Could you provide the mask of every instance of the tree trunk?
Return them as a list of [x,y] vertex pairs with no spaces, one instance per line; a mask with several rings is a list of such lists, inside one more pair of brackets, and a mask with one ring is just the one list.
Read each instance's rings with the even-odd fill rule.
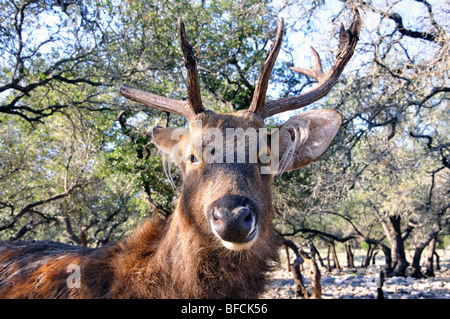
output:
[[385,265],[384,267],[385,273],[387,276],[392,274],[393,271],[392,266],[391,249],[385,245],[381,244],[382,245],[379,245],[382,250],[385,257]]
[[302,296],[306,299],[309,299],[309,294],[303,282],[303,277],[301,273],[300,268],[304,261],[304,259],[299,252],[298,248],[295,243],[290,240],[283,238],[283,243],[285,247],[288,261],[289,261],[289,253],[288,248],[290,248],[295,252],[296,258],[292,264],[288,264],[288,268],[290,272],[292,272],[295,285],[296,285],[296,296]]
[[411,277],[418,278],[422,278],[426,277],[422,274],[421,270],[421,266],[420,264],[421,256],[423,251],[427,245],[431,245],[431,242],[435,236],[434,232],[430,234],[425,238],[421,241],[415,249],[412,264],[412,270]]
[[[291,241],[287,239],[283,239],[283,242],[286,248],[288,247],[292,249],[297,257],[294,261],[289,267],[290,270],[293,274],[293,278],[296,285],[296,294],[302,296],[307,299],[311,298],[314,299],[321,299],[322,294],[321,285],[321,274],[319,269],[311,253],[312,257],[309,257],[307,253],[300,249]],[[304,285],[303,281],[303,277],[300,270],[300,265],[305,264],[309,265],[309,274],[311,281],[312,294],[310,294]]]
[[423,278],[424,276],[421,271],[421,267],[420,263],[421,255],[427,243],[421,242],[415,249],[412,264],[412,271],[410,276],[414,278]]
[[331,247],[333,255],[334,264],[335,268],[340,269],[341,269],[338,258],[335,247],[335,244],[333,243],[332,242]]
[[433,263],[433,259],[435,251],[436,235],[438,234],[435,234],[429,243],[426,265],[426,273],[425,273],[427,277],[433,277],[435,276]]
[[313,299],[321,299],[322,297],[321,278],[321,274],[318,266],[313,257],[310,259],[305,259],[305,262],[308,263],[309,267],[309,275],[311,280],[311,284],[312,292],[310,298]]
[[372,245],[370,244],[368,244],[368,247],[365,258],[364,259],[361,264],[361,267],[367,268],[369,266],[371,257]]
[[332,269],[331,265],[330,256],[331,247],[329,244],[327,247],[327,270],[329,273]]
[[406,270],[409,264],[406,259],[406,257],[403,238],[401,232],[401,219],[400,215],[396,215],[389,217],[391,224],[391,244],[391,249],[393,273],[394,276],[401,276],[406,277]]
[[80,234],[79,238],[80,236],[81,245],[86,247],[88,244],[87,232],[84,226],[80,233]]
[[293,264],[290,265],[290,271],[292,272],[293,276],[294,282],[296,285],[296,295],[298,296],[302,296],[306,299],[309,299],[309,294],[303,282],[303,277],[300,270],[300,266],[303,262],[303,261],[300,256],[294,260]]
[[376,256],[378,253],[378,251],[374,253],[372,257],[372,261],[371,264],[374,265],[376,264]]
[[347,255],[347,267],[351,268],[355,268],[354,262],[354,258],[350,245],[350,243],[346,242],[345,245],[345,247]]
[[286,263],[287,271],[289,272],[291,270],[290,268],[291,262],[290,264],[290,259],[289,250],[287,245],[284,245],[286,254]]
[[326,268],[326,267],[321,256],[319,252],[313,243],[312,241],[310,244],[311,258],[314,259],[315,259],[316,254],[317,255],[319,262],[321,266],[321,267]]
[[435,250],[434,254],[436,258],[436,265],[435,269],[438,270],[442,269],[440,267],[440,258],[438,254],[437,254]]

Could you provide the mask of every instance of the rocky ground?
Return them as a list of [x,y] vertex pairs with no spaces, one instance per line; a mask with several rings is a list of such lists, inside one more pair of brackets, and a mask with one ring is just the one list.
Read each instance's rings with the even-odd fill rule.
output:
[[[377,297],[376,274],[376,268],[364,269],[360,268],[350,269],[343,267],[343,269],[334,269],[328,273],[325,268],[321,268],[322,299],[374,299]],[[420,279],[397,277],[386,278],[383,287],[384,299],[450,299],[450,254],[446,255],[441,255],[441,269],[435,271],[435,277]],[[272,280],[266,293],[263,298],[275,299],[280,298],[284,299],[299,298],[295,294],[295,286],[292,278],[292,274],[287,272],[285,267],[277,269],[273,274]],[[309,278],[304,278],[305,285],[308,289],[310,282]]]

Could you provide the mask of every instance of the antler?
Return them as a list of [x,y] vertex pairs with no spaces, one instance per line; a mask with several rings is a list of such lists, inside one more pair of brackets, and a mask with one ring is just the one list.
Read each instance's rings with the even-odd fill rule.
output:
[[255,113],[259,113],[263,110],[268,86],[269,79],[275,62],[280,51],[283,38],[284,30],[284,21],[282,17],[278,23],[278,27],[276,37],[267,56],[265,60],[262,64],[260,69],[260,73],[254,93],[253,97],[252,102],[248,110]]
[[[310,69],[295,68],[291,67],[292,70],[306,75],[313,78],[318,81],[318,85],[309,92],[299,95],[266,102],[261,107],[261,94],[258,90],[258,106],[254,108],[253,101],[249,110],[258,114],[264,118],[289,110],[294,110],[309,105],[325,96],[336,83],[340,75],[353,54],[358,40],[362,24],[358,10],[354,9],[354,15],[352,23],[349,29],[345,30],[344,26],[341,23],[339,42],[339,50],[334,64],[327,73],[323,72],[321,60],[317,52],[311,47],[313,55],[316,64]],[[258,81],[257,88],[261,81],[260,78],[267,79],[271,75],[261,71]],[[274,55],[272,47],[265,62],[270,56]],[[255,89],[254,101],[257,94]],[[267,84],[265,84],[265,89],[267,89]],[[278,33],[276,40],[278,42]],[[273,66],[274,60],[271,65]]]
[[[272,69],[281,47],[284,30],[284,21],[280,18],[276,37],[266,58],[261,67],[253,98],[249,111],[257,114],[264,118],[286,111],[300,108],[309,105],[325,96],[336,83],[340,75],[353,54],[358,40],[362,24],[359,12],[354,8],[354,17],[349,29],[347,31],[342,24],[340,30],[339,49],[335,63],[327,73],[323,72],[322,65],[319,54],[311,47],[315,63],[311,69],[296,68],[290,67],[294,71],[304,74],[317,80],[318,84],[315,88],[308,92],[303,94],[272,101],[264,102]],[[178,32],[183,53],[185,65],[187,69],[188,87],[188,93],[189,101],[181,101],[156,95],[151,93],[142,91],[125,84],[120,87],[119,93],[127,98],[161,110],[181,115],[189,120],[197,114],[204,111],[202,104],[196,62],[192,48],[187,39],[183,20],[178,18]]]
[[183,52],[185,65],[187,70],[188,90],[189,102],[193,110],[196,114],[204,111],[201,100],[200,86],[199,85],[198,74],[196,60],[193,52],[192,47],[187,40],[185,28],[183,20],[180,17],[178,20],[178,33],[182,50]]
[[197,114],[204,111],[201,101],[201,97],[198,76],[197,66],[192,47],[187,40],[184,23],[180,17],[178,20],[178,33],[184,58],[185,65],[187,69],[188,89],[188,93],[189,101],[182,101],[169,98],[163,97],[137,89],[125,84],[121,85],[118,92],[123,96],[129,99],[163,111],[175,113],[184,117],[189,120]]

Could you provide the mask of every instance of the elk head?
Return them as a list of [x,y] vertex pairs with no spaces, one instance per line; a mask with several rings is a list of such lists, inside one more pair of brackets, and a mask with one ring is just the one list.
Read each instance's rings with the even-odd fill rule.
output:
[[354,51],[361,26],[359,14],[355,9],[353,22],[348,30],[341,26],[339,49],[335,63],[327,73],[323,72],[319,54],[311,47],[316,64],[310,69],[290,68],[313,78],[318,82],[316,87],[307,93],[272,101],[265,101],[270,74],[281,47],[284,30],[283,18],[279,23],[276,37],[262,66],[249,109],[227,114],[220,114],[204,109],[202,104],[196,62],[192,48],[187,40],[183,21],[178,19],[178,31],[188,77],[188,102],[159,96],[124,85],[120,89],[120,94],[127,98],[161,110],[181,115],[190,121],[188,128],[170,128],[154,127],[153,132],[154,141],[161,151],[171,156],[183,173],[184,181],[177,211],[200,235],[221,244],[231,250],[248,250],[258,242],[264,242],[273,232],[272,220],[273,214],[271,195],[271,177],[278,172],[297,169],[318,159],[328,148],[341,126],[341,117],[338,112],[328,109],[307,111],[293,117],[280,127],[277,134],[267,132],[263,120],[272,115],[306,106],[325,96],[335,84]]

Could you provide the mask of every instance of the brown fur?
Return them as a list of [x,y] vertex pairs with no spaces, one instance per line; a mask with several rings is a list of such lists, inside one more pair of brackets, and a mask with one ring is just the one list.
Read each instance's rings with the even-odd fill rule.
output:
[[[256,298],[263,289],[266,281],[266,273],[271,267],[270,261],[277,259],[275,238],[261,243],[259,248],[239,252],[229,251],[215,243],[205,241],[194,232],[183,232],[175,216],[167,222],[157,221],[148,221],[143,225],[129,238],[116,244],[98,249],[92,249],[47,242],[0,243],[0,298]],[[81,288],[68,288],[66,281],[70,274],[66,268],[71,264],[81,265]]]
[[[78,247],[49,242],[0,243],[0,298],[256,298],[264,289],[268,273],[278,258],[278,241],[273,228],[273,211],[271,191],[272,174],[261,174],[262,163],[252,163],[248,161],[242,163],[200,163],[181,162],[177,163],[183,174],[184,182],[176,209],[168,220],[148,220],[128,238],[120,242],[97,249]],[[219,201],[230,197],[251,201],[258,214],[258,236],[252,244],[236,250],[227,248],[222,240],[213,233],[207,219],[207,213]],[[264,121],[252,112],[242,111],[231,114],[217,114],[211,111],[205,111],[191,119],[189,131],[182,140],[183,145],[178,152],[181,158],[190,157],[194,149],[193,120],[202,120],[202,129],[217,128],[225,136],[226,128],[259,129],[264,127]],[[320,154],[331,142],[339,127],[323,122],[336,112],[319,112],[317,117],[308,116],[309,127],[323,127],[326,136],[312,132],[301,147],[296,147],[292,157],[303,165],[318,158],[313,151],[320,147]],[[155,142],[165,154],[170,154],[176,142],[170,138],[173,128],[158,128],[154,133]],[[74,264],[80,267],[81,282],[80,287],[68,288],[67,279],[72,273],[68,271],[68,266]],[[289,144],[296,140],[287,134],[283,143],[290,149]],[[289,169],[295,169],[298,164],[288,164]],[[340,123],[340,116],[334,115],[335,121]],[[223,137],[223,148],[229,147]],[[203,141],[202,148],[208,145],[209,141]],[[303,149],[312,150],[305,155]]]
[[[185,179],[177,209],[167,221],[149,220],[139,227],[132,236],[118,243],[97,249],[92,249],[47,242],[0,243],[0,298],[256,298],[264,289],[267,274],[277,259],[277,241],[272,224],[273,212],[270,187],[271,176],[258,174],[259,164],[207,164],[193,171],[180,164]],[[235,251],[226,249],[210,231],[204,213],[209,202],[228,194],[237,194],[251,198],[258,204],[260,213],[260,237],[250,249]],[[255,116],[243,112],[232,115],[220,115],[208,111],[197,116],[204,121],[205,127],[217,127],[223,130],[227,127],[263,127],[263,122]],[[66,281],[71,272],[66,271],[70,263],[81,267],[81,288],[69,288]]]
[[[177,208],[167,221],[147,221],[130,237],[118,243],[98,249],[92,249],[48,242],[30,243],[0,243],[0,298],[256,298],[263,291],[267,274],[277,257],[277,239],[272,225],[273,211],[271,192],[272,175],[260,173],[264,161],[237,163],[205,163],[194,158],[204,154],[195,148],[194,121],[202,120],[202,129],[215,128],[225,136],[227,127],[257,130],[264,128],[264,117],[307,105],[323,97],[323,86],[332,87],[340,74],[353,53],[362,23],[356,10],[354,20],[349,30],[340,39],[338,60],[328,74],[323,74],[317,54],[315,67],[311,70],[295,69],[319,81],[319,87],[300,96],[264,103],[270,73],[280,48],[284,27],[281,19],[275,42],[262,68],[250,109],[229,114],[217,114],[202,108],[195,61],[192,50],[187,42],[183,21],[179,19],[179,34],[188,74],[189,103],[161,97],[123,85],[118,91],[125,97],[162,110],[182,115],[189,120],[189,131],[184,130],[182,142],[172,140],[173,128],[154,128],[154,139],[161,151],[173,157],[192,158],[192,162],[177,162],[183,174],[184,182]],[[318,159],[330,145],[341,124],[341,115],[331,110],[305,112],[289,120],[280,130],[280,155],[275,150],[275,144],[270,145],[272,152],[280,157],[270,165],[271,172],[297,169]],[[81,286],[72,288],[67,285],[68,266],[74,264],[80,266]],[[246,234],[247,226],[240,218],[251,217],[251,230]],[[231,226],[223,238],[222,225]],[[224,137],[223,148],[233,147],[236,156],[236,147],[227,145]],[[212,141],[201,141],[203,149]],[[281,157],[281,166],[276,165]],[[246,141],[247,152],[250,147]]]

